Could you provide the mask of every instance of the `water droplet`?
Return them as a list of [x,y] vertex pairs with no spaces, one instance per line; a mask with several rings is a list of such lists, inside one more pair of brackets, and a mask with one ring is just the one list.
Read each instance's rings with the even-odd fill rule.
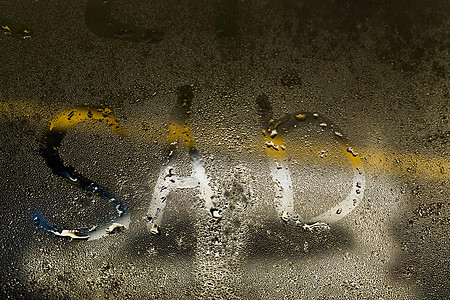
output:
[[53,232],[55,235],[63,237],[68,237],[74,240],[85,240],[89,239],[89,235],[80,232],[75,230],[63,230],[60,232]]
[[215,208],[211,208],[211,210],[210,211],[213,217],[213,218],[217,219],[221,219],[222,217],[222,216],[219,210]]
[[288,212],[284,211],[283,211],[280,217],[283,221],[287,223],[289,221],[290,217]]
[[317,222],[313,224],[305,224],[301,227],[304,227],[302,228],[311,232],[315,231],[319,231],[330,230],[330,226],[328,224],[321,222]]
[[122,231],[124,228],[125,230],[125,226],[119,223],[113,223],[105,229],[106,232],[110,234]]
[[351,153],[354,157],[358,156],[358,154],[352,147],[348,147],[347,150],[347,152]]
[[279,149],[278,145],[275,145],[273,141],[268,142],[264,143],[266,144],[267,148],[271,148],[275,150],[279,151]]
[[40,218],[37,216],[36,215],[33,219],[33,222],[37,227],[40,223]]
[[277,135],[277,131],[276,130],[272,130],[270,134],[270,137],[273,138]]
[[307,241],[304,242],[304,248],[303,246],[304,250],[305,253],[308,252],[308,246],[309,246]]
[[156,235],[160,235],[161,233],[158,225],[156,224],[152,224],[150,231],[152,234]]
[[299,114],[294,117],[299,120],[304,120],[306,117],[306,115],[304,114]]

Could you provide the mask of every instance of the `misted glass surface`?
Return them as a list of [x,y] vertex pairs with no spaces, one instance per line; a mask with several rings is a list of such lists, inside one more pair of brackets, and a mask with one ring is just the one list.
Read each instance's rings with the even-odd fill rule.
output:
[[266,0],[262,1],[213,0],[209,1],[139,0],[1,0],[0,5],[0,223],[0,282],[2,299],[444,299],[450,296],[449,232],[450,164],[449,85],[450,5],[448,1],[405,0],[393,1]]

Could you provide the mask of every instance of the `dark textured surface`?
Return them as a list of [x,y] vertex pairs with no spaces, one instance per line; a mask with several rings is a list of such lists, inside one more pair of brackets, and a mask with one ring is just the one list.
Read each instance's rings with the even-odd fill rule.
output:
[[[448,1],[407,0],[395,1],[327,1],[323,0],[235,1],[116,0],[94,13],[87,8],[102,4],[98,0],[78,1],[46,0],[4,0],[0,2],[0,25],[11,27],[0,31],[0,191],[1,298],[58,299],[144,298],[175,299],[183,298],[306,299],[443,299],[449,296],[449,171],[449,87],[450,9]],[[364,159],[367,187],[361,204],[328,232],[307,232],[285,225],[278,219],[273,204],[273,191],[259,118],[278,118],[307,111],[318,113],[337,125]],[[68,131],[60,150],[61,159],[81,174],[116,192],[130,208],[132,221],[128,230],[93,242],[78,242],[57,238],[35,228],[29,217],[33,209],[39,209],[60,226],[81,226],[99,221],[112,212],[109,207],[54,175],[38,152],[48,121],[66,108],[84,104],[109,106],[128,133],[124,138],[113,135],[103,123],[80,124]],[[191,101],[190,126],[212,186],[222,198],[223,219],[217,223],[203,210],[194,190],[181,190],[171,194],[163,220],[164,234],[156,238],[146,230],[144,216],[168,148],[165,142],[168,124],[180,117],[173,112],[183,92]],[[295,209],[310,213],[332,206],[347,188],[348,167],[335,152],[333,140],[309,125],[288,134],[291,147],[310,149],[312,156],[290,158],[299,195]],[[179,151],[177,170],[182,174],[190,172],[188,152]],[[323,159],[316,153],[322,149],[330,154]],[[301,192],[318,197],[302,199]]]

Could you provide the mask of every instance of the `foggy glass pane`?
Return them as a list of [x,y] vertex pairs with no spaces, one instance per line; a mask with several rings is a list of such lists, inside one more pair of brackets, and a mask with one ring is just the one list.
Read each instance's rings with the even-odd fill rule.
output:
[[448,1],[267,0],[263,1],[86,0],[80,1],[30,0],[0,0],[0,208],[1,235],[0,286],[2,299],[446,299],[449,294],[449,171],[449,85],[450,5]]

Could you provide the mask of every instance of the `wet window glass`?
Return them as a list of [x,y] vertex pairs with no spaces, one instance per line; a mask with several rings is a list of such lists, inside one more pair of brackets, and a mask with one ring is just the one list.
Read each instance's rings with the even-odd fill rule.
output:
[[449,216],[450,181],[449,68],[449,28],[450,6],[448,1],[405,0],[399,1],[316,0],[248,1],[100,0],[66,1],[42,0],[5,0],[0,2],[0,145],[1,299],[446,299],[450,293]]

